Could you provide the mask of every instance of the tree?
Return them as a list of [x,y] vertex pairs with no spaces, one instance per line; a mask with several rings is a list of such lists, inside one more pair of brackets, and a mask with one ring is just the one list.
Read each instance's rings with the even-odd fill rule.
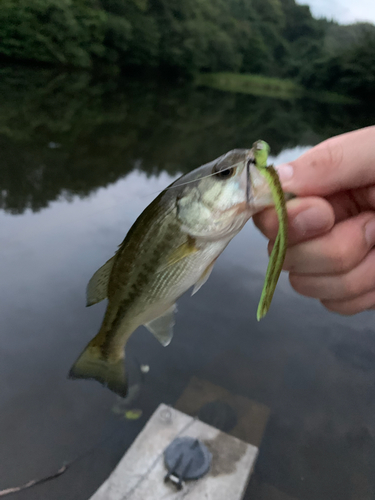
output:
[[93,58],[103,56],[105,49],[103,43],[104,39],[105,13],[99,9],[89,0],[35,0],[31,2],[27,0],[2,0],[0,12],[0,53],[10,58],[88,67],[92,65]]

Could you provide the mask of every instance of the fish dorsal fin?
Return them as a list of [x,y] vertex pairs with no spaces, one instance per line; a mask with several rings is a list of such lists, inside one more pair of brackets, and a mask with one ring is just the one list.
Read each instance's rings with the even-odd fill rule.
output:
[[216,259],[205,269],[205,270],[197,282],[196,282],[191,295],[193,295],[198,292],[198,291],[206,282],[209,278],[214,266]]
[[174,304],[160,316],[149,322],[144,325],[156,338],[163,346],[167,346],[171,342],[173,335],[173,327],[175,323],[174,314],[177,310],[176,304]]
[[95,304],[107,298],[107,294],[109,278],[113,267],[115,256],[110,259],[101,267],[97,270],[90,280],[87,286],[86,295],[87,307]]

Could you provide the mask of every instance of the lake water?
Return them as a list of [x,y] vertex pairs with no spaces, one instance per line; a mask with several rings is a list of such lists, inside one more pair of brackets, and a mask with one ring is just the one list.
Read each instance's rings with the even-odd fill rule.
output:
[[[269,407],[270,413],[255,470],[246,494],[246,500],[265,500],[267,491],[281,492],[285,499],[316,500],[369,500],[375,498],[375,340],[374,313],[365,313],[349,319],[327,312],[316,302],[296,295],[282,275],[268,316],[258,324],[255,317],[268,259],[265,240],[250,221],[219,258],[209,282],[192,298],[187,294],[179,300],[175,336],[170,346],[165,349],[141,326],[127,344],[127,358],[132,385],[141,382],[140,390],[130,405],[144,412],[139,420],[127,421],[118,398],[95,382],[67,380],[69,367],[100,326],[106,304],[85,308],[85,287],[93,272],[110,258],[139,213],[176,176],[237,147],[248,147],[259,137],[269,142],[277,162],[294,159],[304,150],[328,136],[370,124],[373,113],[365,107],[301,101],[285,101],[234,94],[149,79],[92,79],[85,73],[58,74],[44,69],[3,68],[0,73],[0,290],[0,490],[54,473],[65,462],[76,460],[62,477],[14,495],[16,499],[86,500],[107,477],[160,402],[174,405],[194,376]],[[138,366],[148,364],[151,370],[141,377]]]

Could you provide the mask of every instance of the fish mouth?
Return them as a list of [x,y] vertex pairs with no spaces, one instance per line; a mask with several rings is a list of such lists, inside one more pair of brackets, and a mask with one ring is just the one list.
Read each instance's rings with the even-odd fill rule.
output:
[[251,195],[251,170],[250,168],[253,161],[254,163],[254,160],[250,158],[246,161],[246,201],[247,205],[250,205]]
[[253,197],[253,189],[251,171],[251,167],[255,165],[255,161],[254,157],[253,150],[250,150],[245,161],[245,165],[246,185],[246,202],[249,207],[252,205]]
[[248,212],[252,215],[262,210],[268,206],[273,206],[274,203],[270,187],[262,173],[257,169],[253,152],[253,150],[248,150],[242,169],[242,186],[245,192],[244,201]]
[[243,201],[236,205],[236,211],[237,215],[243,214],[247,214],[248,218],[252,216],[254,212],[254,194],[253,177],[252,172],[256,174],[254,170],[255,163],[253,153],[252,155],[252,150],[246,150],[246,157],[242,160],[242,164],[240,168],[240,182],[241,188],[244,194]]

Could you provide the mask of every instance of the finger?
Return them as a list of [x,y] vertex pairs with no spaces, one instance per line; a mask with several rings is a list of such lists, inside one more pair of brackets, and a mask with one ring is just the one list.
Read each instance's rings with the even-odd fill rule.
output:
[[296,160],[288,164],[280,165],[277,169],[283,185],[284,190],[292,192],[299,196],[326,196],[344,190],[362,187],[375,183],[375,154],[374,150],[375,134],[375,126],[373,126],[334,137],[323,142],[308,151]]
[[[299,198],[291,200],[287,203],[288,223],[288,241],[290,246],[300,242],[324,233],[328,231],[333,227],[335,219],[334,213],[331,205],[325,199],[314,197],[308,198]],[[270,208],[263,211],[253,217],[254,223],[265,235],[268,239],[275,240],[278,232],[278,220],[277,215],[274,209]]]
[[291,273],[289,277],[291,285],[296,291],[302,295],[323,300],[331,300],[336,301],[349,300],[364,294],[374,289],[375,285],[375,250],[372,250],[359,265],[347,273],[339,275],[327,275],[319,276],[295,274]]
[[348,316],[356,314],[371,309],[375,309],[375,290],[372,290],[369,292],[359,296],[352,299],[342,301],[328,300],[323,300],[321,301],[324,307],[333,312]]
[[[335,220],[338,222],[354,216],[364,211],[370,211],[375,209],[375,186],[372,185],[365,188],[361,188],[333,194],[326,198],[331,205],[335,214]],[[374,168],[375,166],[375,160],[374,162]]]
[[346,220],[337,224],[327,233],[314,239],[300,243],[294,246],[288,248],[284,264],[283,269],[299,274],[322,275],[342,274],[351,270],[361,262],[375,244],[375,214],[371,213],[364,213]]

